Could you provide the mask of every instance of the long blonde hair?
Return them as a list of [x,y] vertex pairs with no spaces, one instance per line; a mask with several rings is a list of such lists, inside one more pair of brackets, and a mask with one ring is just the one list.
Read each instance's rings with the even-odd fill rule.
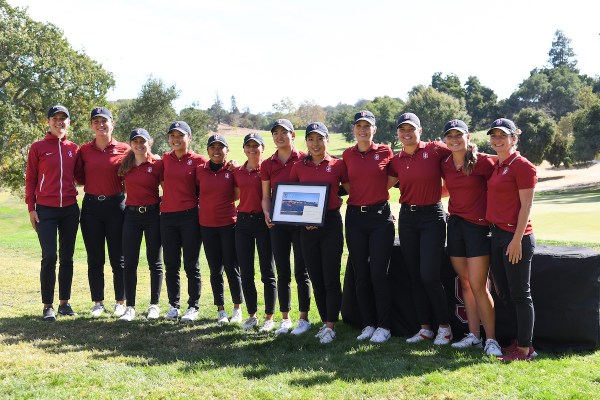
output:
[[[122,160],[118,170],[118,176],[123,177],[135,166],[135,155],[132,149],[130,149]],[[161,158],[151,153],[151,149],[148,153],[151,159],[158,160]],[[148,142],[150,149],[153,144],[153,139]]]

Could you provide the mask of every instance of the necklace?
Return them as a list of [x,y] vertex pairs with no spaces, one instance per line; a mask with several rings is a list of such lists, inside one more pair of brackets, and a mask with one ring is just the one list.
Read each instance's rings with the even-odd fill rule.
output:
[[404,157],[405,159],[406,169],[409,169],[409,167],[413,157],[413,155],[407,156],[407,153],[405,153],[405,157]]

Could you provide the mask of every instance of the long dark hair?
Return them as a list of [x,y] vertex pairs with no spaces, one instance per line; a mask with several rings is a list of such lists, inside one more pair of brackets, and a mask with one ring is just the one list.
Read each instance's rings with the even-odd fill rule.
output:
[[466,151],[462,170],[465,175],[470,175],[473,171],[477,162],[477,147],[475,144],[468,142],[466,147]]

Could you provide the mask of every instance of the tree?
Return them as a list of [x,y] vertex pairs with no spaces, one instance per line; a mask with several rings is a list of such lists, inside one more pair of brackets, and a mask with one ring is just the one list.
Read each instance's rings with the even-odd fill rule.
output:
[[498,99],[493,90],[482,85],[477,77],[473,76],[469,76],[465,85],[465,93],[466,109],[472,120],[470,129],[474,131],[485,126],[497,116],[499,112],[497,103]]
[[587,108],[578,110],[574,115],[573,126],[574,141],[572,151],[574,160],[582,162],[593,160],[600,150],[600,103],[596,103]]
[[571,113],[561,118],[557,126],[553,142],[552,143],[545,153],[545,159],[554,167],[560,167],[562,163],[568,169],[572,163],[571,149],[573,144],[573,114]]
[[206,144],[208,133],[212,131],[216,131],[217,127],[208,112],[192,107],[188,107],[181,110],[179,114],[178,119],[186,121],[192,130],[192,137],[191,146],[196,152],[203,153],[206,148]]
[[326,117],[326,113],[324,109],[313,101],[303,101],[295,112],[291,122],[293,122],[295,126],[301,127],[305,127],[310,123],[315,121],[324,122]]
[[553,142],[556,128],[556,123],[547,114],[540,110],[527,108],[522,110],[515,116],[514,121],[517,126],[521,129],[522,133],[520,136],[518,144],[520,152],[530,161],[535,165],[539,165],[544,159],[545,152],[549,149],[552,142]]
[[458,76],[452,73],[446,75],[446,77],[443,77],[441,72],[436,72],[432,77],[432,81],[431,86],[439,92],[448,94],[458,99],[465,99],[465,92]]
[[22,194],[27,154],[30,143],[41,138],[46,126],[46,111],[53,105],[59,103],[67,107],[71,114],[71,128],[70,139],[79,143],[89,140],[88,125],[90,111],[93,107],[106,104],[106,93],[115,84],[111,74],[103,69],[101,65],[87,56],[84,52],[74,50],[63,36],[63,32],[53,24],[37,22],[31,19],[23,9],[11,7],[5,0],[0,0],[0,86],[0,104],[2,108],[0,115],[0,185]]
[[217,92],[213,105],[207,110],[207,111],[216,124],[219,124],[223,122],[223,118],[225,117],[226,113],[225,109],[223,108],[223,104]]
[[326,108],[326,124],[329,128],[331,130],[335,132],[342,133],[347,142],[351,142],[354,140],[353,129],[353,120],[354,114],[360,109],[351,105],[342,103],[338,103],[335,107],[330,106]]
[[571,46],[571,39],[564,35],[564,34],[561,30],[557,30],[554,35],[551,48],[548,53],[549,57],[548,61],[551,66],[555,68],[562,67],[566,67],[575,70],[577,62],[575,58],[576,54]]
[[236,98],[233,94],[231,97],[231,103],[230,112],[233,113],[239,114],[240,112],[237,106]]
[[387,96],[377,97],[364,108],[374,113],[376,120],[377,130],[374,140],[379,143],[389,144],[393,151],[398,146],[397,125],[396,127],[397,118],[402,112],[405,103],[400,99]]

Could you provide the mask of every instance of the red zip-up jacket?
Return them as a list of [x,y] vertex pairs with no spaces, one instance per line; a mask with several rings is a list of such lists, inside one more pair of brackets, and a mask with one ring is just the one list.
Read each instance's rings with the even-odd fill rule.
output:
[[47,131],[45,138],[32,144],[29,150],[26,173],[26,202],[28,206],[28,211],[36,210],[36,204],[53,207],[65,207],[76,203],[77,192],[74,181],[76,170],[76,161],[79,151],[78,145],[66,139],[66,135],[61,140]]

